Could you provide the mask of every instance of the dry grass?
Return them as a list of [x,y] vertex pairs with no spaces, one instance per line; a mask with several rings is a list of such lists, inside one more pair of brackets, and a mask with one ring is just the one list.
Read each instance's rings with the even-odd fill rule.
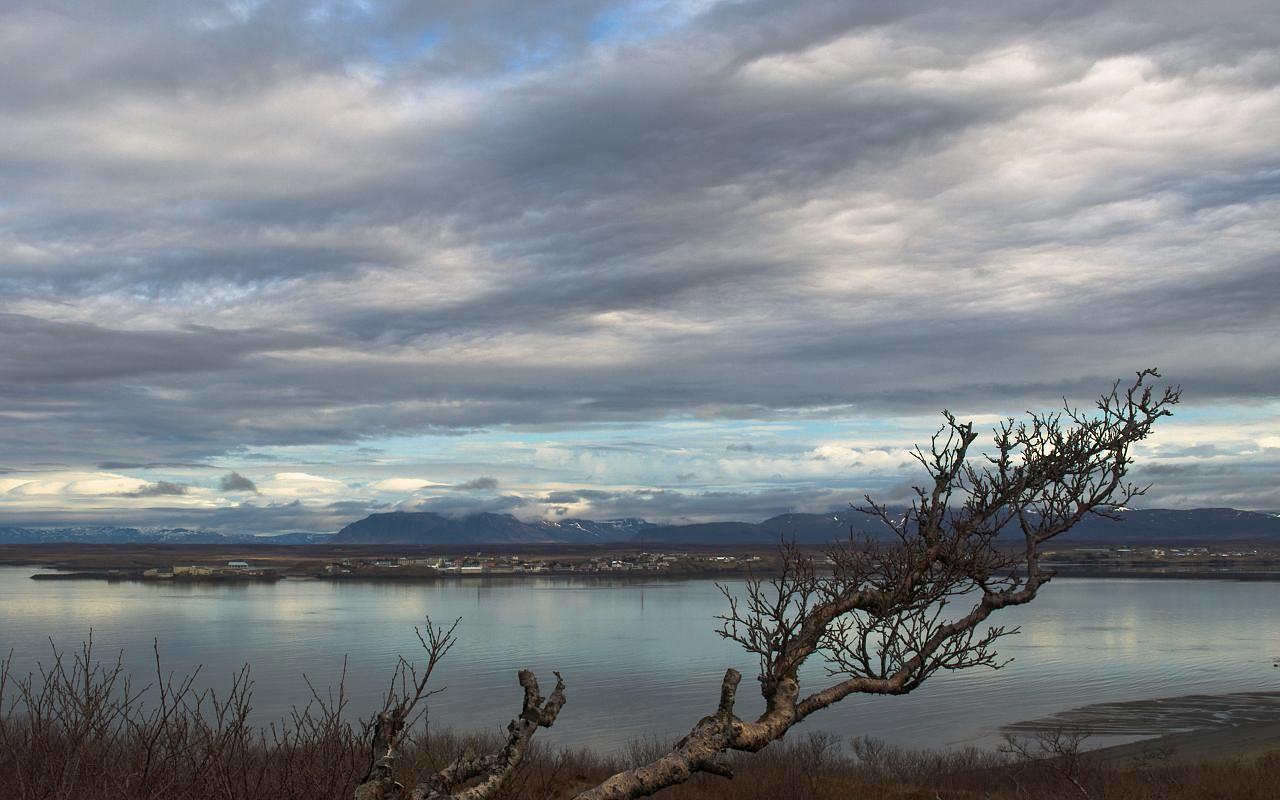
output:
[[[35,675],[15,676],[6,661],[0,667],[0,799],[17,800],[72,798],[79,800],[219,800],[348,798],[370,763],[364,726],[352,723],[342,690],[321,693],[304,684],[311,701],[274,726],[256,727],[247,722],[252,690],[247,668],[224,693],[196,692],[192,676],[179,678],[157,671],[145,687],[132,682],[118,663],[99,663],[88,644],[73,654],[56,653]],[[812,733],[735,760],[736,779],[702,776],[661,793],[670,800],[883,799],[958,800],[962,798],[1096,798],[1100,800],[1198,800],[1202,798],[1274,799],[1280,782],[1280,752],[1251,761],[1187,765],[1153,763],[1121,770],[1095,762],[1070,741],[1046,739],[1018,752],[905,750],[864,739],[849,743]],[[636,741],[620,758],[604,758],[587,751],[555,751],[537,746],[508,788],[507,797],[535,800],[567,797],[622,768],[647,761],[666,750],[664,741]],[[493,739],[426,732],[421,725],[400,762],[403,783],[441,767],[468,747],[483,749],[494,746]]]

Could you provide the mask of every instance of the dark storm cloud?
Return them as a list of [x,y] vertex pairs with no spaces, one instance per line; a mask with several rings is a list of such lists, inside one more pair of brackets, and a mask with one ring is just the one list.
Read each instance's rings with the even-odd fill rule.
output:
[[119,497],[138,498],[187,495],[190,491],[191,486],[164,481],[158,481],[146,485],[134,491],[121,493]]
[[580,489],[578,490],[561,490],[548,493],[538,501],[545,504],[556,505],[586,501],[591,502],[599,502],[612,500],[619,496],[617,492],[601,490]]
[[[1263,3],[1236,1],[1202,9],[1147,2],[721,3],[696,16],[585,0],[561,3],[124,3],[51,12],[45,3],[10,3],[0,22],[0,420],[0,452],[18,468],[51,458],[109,469],[143,469],[218,458],[277,459],[245,448],[347,444],[410,433],[462,433],[505,426],[544,430],[689,416],[721,420],[913,414],[937,409],[1005,413],[1070,397],[1083,403],[1131,370],[1158,364],[1196,403],[1267,402],[1280,395],[1275,212],[1280,203],[1280,164],[1272,144],[1280,19]],[[663,514],[705,513],[721,496],[613,497],[613,506]],[[786,498],[729,495],[723,503],[776,509]],[[749,455],[750,443],[715,448]]]
[[482,476],[452,486],[451,489],[457,491],[484,491],[491,492],[497,490],[499,483],[494,477]]
[[258,488],[254,482],[237,472],[234,471],[222,477],[219,483],[219,490],[223,492],[245,492],[258,493]]

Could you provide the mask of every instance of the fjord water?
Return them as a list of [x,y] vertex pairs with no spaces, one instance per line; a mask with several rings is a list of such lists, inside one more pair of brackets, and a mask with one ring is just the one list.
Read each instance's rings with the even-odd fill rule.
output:
[[[611,750],[641,736],[677,737],[715,706],[723,669],[733,665],[745,674],[739,709],[743,716],[758,709],[755,660],[713,632],[726,603],[713,581],[641,581],[553,578],[452,580],[426,583],[286,581],[270,584],[105,583],[94,581],[31,581],[32,568],[0,568],[0,647],[22,672],[49,658],[50,640],[65,649],[75,648],[92,632],[96,652],[109,661],[122,651],[127,666],[145,680],[156,638],[166,670],[183,673],[203,664],[202,684],[223,690],[242,663],[252,664],[255,715],[260,722],[277,719],[309,698],[303,674],[319,687],[338,684],[346,658],[346,687],[354,716],[374,711],[398,654],[415,655],[414,627],[429,613],[438,622],[461,617],[460,639],[435,682],[448,690],[431,701],[431,725],[461,730],[500,729],[520,707],[515,671],[531,667],[550,690],[553,669],[565,675],[569,701],[554,729],[541,735],[548,743]],[[1191,580],[1058,579],[1030,606],[1005,612],[998,624],[1022,626],[1023,632],[1002,642],[1001,653],[1015,660],[1003,669],[939,674],[907,697],[854,697],[809,719],[803,727],[844,736],[868,735],[911,747],[996,743],[1000,726],[1092,703],[1193,694],[1280,690],[1280,671],[1271,664],[1280,654],[1280,583]],[[830,681],[816,663],[803,677],[808,688]]]

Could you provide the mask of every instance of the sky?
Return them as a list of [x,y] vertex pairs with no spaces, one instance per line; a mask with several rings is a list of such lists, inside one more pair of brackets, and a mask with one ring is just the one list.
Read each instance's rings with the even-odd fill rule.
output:
[[0,524],[182,526],[228,531],[334,530],[375,510],[501,511],[525,518],[761,519],[777,513],[842,508],[868,494],[893,503],[920,477],[906,453],[938,428],[944,407],[987,428],[1002,416],[1090,400],[1145,366],[1184,388],[1183,406],[1137,452],[1136,479],[1153,483],[1144,507],[1280,509],[1280,11],[1267,2],[746,2],[737,0],[341,2],[6,2],[0,3]]

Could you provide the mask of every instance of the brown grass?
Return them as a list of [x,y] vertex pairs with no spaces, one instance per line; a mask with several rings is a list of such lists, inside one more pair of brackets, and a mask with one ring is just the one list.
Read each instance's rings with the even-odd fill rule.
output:
[[[7,661],[0,664],[0,799],[149,800],[347,799],[370,763],[365,726],[352,723],[343,690],[322,693],[303,682],[310,701],[279,722],[262,728],[247,722],[253,689],[247,667],[223,693],[196,692],[193,676],[177,678],[157,670],[145,687],[132,682],[119,663],[98,662],[89,644],[72,654],[54,652],[49,662],[32,675],[16,676]],[[929,800],[1055,798],[1097,798],[1101,800],[1198,800],[1202,798],[1274,799],[1280,781],[1280,751],[1254,760],[1189,765],[1154,762],[1126,769],[1107,766],[1078,751],[1075,743],[1047,738],[1017,752],[907,750],[864,739],[849,743],[816,732],[735,760],[736,779],[703,776],[660,795],[671,800],[820,800],[857,797],[872,800]],[[621,757],[606,758],[590,752],[536,747],[507,790],[507,798],[565,798],[622,768],[647,761],[666,750],[667,742],[644,740],[633,743]],[[492,737],[437,733],[420,723],[400,763],[403,783],[444,765],[464,749],[494,747]]]

